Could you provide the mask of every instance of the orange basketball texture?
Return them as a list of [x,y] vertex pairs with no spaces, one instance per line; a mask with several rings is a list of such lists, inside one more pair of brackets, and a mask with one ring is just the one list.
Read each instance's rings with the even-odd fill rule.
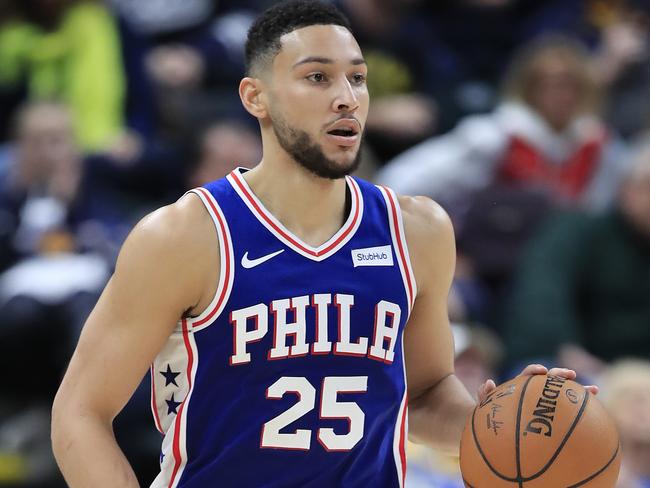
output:
[[477,406],[468,420],[462,436],[460,450],[460,464],[465,486],[475,488],[615,488],[620,466],[620,452],[618,434],[611,418],[596,398],[576,382],[559,377],[543,375],[521,376],[502,384]]

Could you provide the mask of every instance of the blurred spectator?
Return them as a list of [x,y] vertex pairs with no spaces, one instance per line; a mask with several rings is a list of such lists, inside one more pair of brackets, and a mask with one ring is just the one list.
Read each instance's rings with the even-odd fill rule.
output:
[[650,146],[646,145],[636,151],[632,166],[621,188],[616,207],[606,214],[594,216],[582,213],[560,213],[547,224],[531,242],[517,274],[505,323],[509,355],[514,361],[521,362],[542,358],[574,369],[587,380],[595,378],[604,367],[604,362],[631,355],[650,359],[650,229]]
[[[151,48],[146,59],[146,67],[155,84],[166,136],[173,138],[174,132],[188,123],[193,124],[196,120],[194,113],[198,110],[200,116],[207,112],[208,118],[215,118],[215,106],[239,104],[236,87],[244,72],[244,46],[247,30],[254,17],[259,1],[253,0],[232,1],[191,0],[110,0],[114,6],[130,23],[138,33],[146,38]],[[217,90],[208,96],[207,90]]]
[[378,176],[379,181],[393,186],[400,193],[429,195],[449,205],[467,200],[472,193],[496,183],[542,189],[553,199],[562,202],[575,202],[591,209],[603,209],[613,200],[622,170],[623,147],[596,116],[600,99],[596,82],[591,74],[589,58],[580,45],[567,38],[553,37],[539,40],[526,47],[515,60],[505,78],[503,102],[492,114],[467,117],[449,134],[431,139],[407,151],[390,162]]
[[0,97],[6,110],[0,123],[5,129],[12,109],[24,100],[57,99],[69,104],[74,114],[76,140],[86,149],[104,148],[114,143],[123,132],[125,125],[126,76],[121,54],[120,35],[116,21],[101,2],[88,0],[26,0],[21,2],[13,1],[13,15],[3,19],[0,28]]
[[0,241],[4,270],[0,277],[0,368],[10,368],[26,357],[33,358],[20,375],[3,383],[5,395],[20,392],[23,397],[48,399],[55,390],[61,372],[76,340],[78,333],[106,280],[117,251],[130,226],[120,211],[119,201],[107,182],[98,183],[86,165],[74,140],[71,114],[62,104],[40,102],[26,107],[20,111],[17,123],[15,156],[7,173],[0,183]]
[[199,142],[199,157],[195,167],[190,173],[188,179],[188,188],[200,186],[227,175],[239,165],[251,169],[260,161],[262,155],[261,148],[261,143],[258,133],[238,122],[232,121],[223,121],[213,124],[204,130]]
[[54,102],[38,102],[26,106],[19,111],[16,126],[16,142],[9,165],[0,181],[0,209],[1,215],[0,240],[5,267],[16,260],[35,255],[60,252],[93,250],[105,255],[108,261],[113,260],[115,250],[111,245],[116,246],[124,235],[126,226],[118,194],[111,187],[111,182],[103,179],[108,175],[104,172],[101,180],[95,177],[94,168],[85,162],[79,147],[74,141],[72,112],[64,105]]
[[650,488],[650,361],[628,359],[613,364],[606,372],[601,383],[602,393],[598,396],[610,412],[618,428],[623,456],[618,488]]

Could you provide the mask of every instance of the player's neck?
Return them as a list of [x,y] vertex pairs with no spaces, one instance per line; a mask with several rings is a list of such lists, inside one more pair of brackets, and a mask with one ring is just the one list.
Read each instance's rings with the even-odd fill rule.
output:
[[347,186],[344,178],[336,180],[330,180],[318,177],[291,161],[282,161],[274,160],[273,163],[263,160],[258,166],[244,175],[245,179],[252,190],[270,212],[289,230],[304,242],[315,247],[324,243],[340,229],[347,217],[346,196]]

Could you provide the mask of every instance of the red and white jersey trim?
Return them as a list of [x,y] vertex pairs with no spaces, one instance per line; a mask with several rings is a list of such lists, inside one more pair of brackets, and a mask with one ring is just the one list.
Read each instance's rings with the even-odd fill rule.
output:
[[391,234],[394,248],[397,254],[397,260],[403,280],[409,306],[409,315],[413,307],[417,293],[417,287],[414,273],[412,267],[405,235],[401,211],[397,197],[393,190],[382,186],[378,186],[386,202]]
[[[169,343],[154,364],[152,374],[163,364],[174,364],[173,368],[183,372],[183,374],[178,376],[178,386],[176,390],[168,388],[173,394],[170,399],[179,403],[176,407],[176,413],[172,414],[163,410],[163,406],[167,406],[164,396],[159,400],[157,416],[162,416],[162,429],[165,434],[162,445],[161,471],[151,485],[151,488],[173,488],[177,487],[188,459],[186,442],[188,405],[192,395],[199,358],[194,334],[185,318],[181,323],[181,331],[177,330],[171,335],[174,340]],[[175,367],[183,362],[184,371],[179,367]],[[171,354],[165,355],[166,351]],[[182,341],[182,346],[178,343]]]
[[[394,430],[393,451],[399,482],[399,488],[403,488],[405,484],[407,462],[406,455],[406,442],[408,434],[408,402],[406,376],[406,371],[404,365],[402,366],[404,377],[404,392],[400,406]],[[404,357],[403,334],[402,336],[401,346],[402,352],[402,357]]]
[[163,436],[165,432],[160,419],[158,401],[161,397],[161,395],[156,393],[156,362],[154,361],[150,368],[150,374],[151,392],[150,396],[151,408],[154,419],[154,423],[156,428]]
[[176,418],[173,439],[172,449],[174,465],[169,483],[167,488],[175,488],[179,482],[188,459],[186,441],[188,405],[191,399],[198,363],[198,353],[194,336],[187,323],[184,323],[183,332],[183,336],[188,357],[187,379],[189,386],[189,391],[187,396],[179,408]]
[[213,299],[206,309],[198,316],[188,319],[189,325],[193,331],[198,331],[208,326],[216,320],[223,310],[231,293],[234,279],[234,272],[235,268],[233,247],[232,240],[227,222],[218,203],[209,191],[203,188],[195,188],[189,192],[196,194],[202,201],[214,222],[219,242],[220,262],[220,273],[218,286]]
[[305,243],[291,232],[268,211],[250,188],[238,168],[228,175],[227,179],[250,210],[259,221],[263,225],[284,244],[298,253],[305,257],[318,262],[322,261],[335,253],[353,237],[360,224],[363,213],[363,199],[358,185],[353,178],[347,176],[346,180],[351,196],[351,208],[349,216],[344,225],[329,240],[318,247],[313,247]]

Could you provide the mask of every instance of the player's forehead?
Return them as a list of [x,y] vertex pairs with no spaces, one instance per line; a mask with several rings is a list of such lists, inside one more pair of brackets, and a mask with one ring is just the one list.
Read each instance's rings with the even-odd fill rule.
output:
[[333,25],[314,25],[300,28],[283,35],[280,39],[281,49],[276,58],[277,63],[284,66],[294,67],[298,63],[311,59],[317,59],[330,60],[335,63],[346,64],[359,64],[363,59],[361,50],[356,40],[350,31],[343,26]]

